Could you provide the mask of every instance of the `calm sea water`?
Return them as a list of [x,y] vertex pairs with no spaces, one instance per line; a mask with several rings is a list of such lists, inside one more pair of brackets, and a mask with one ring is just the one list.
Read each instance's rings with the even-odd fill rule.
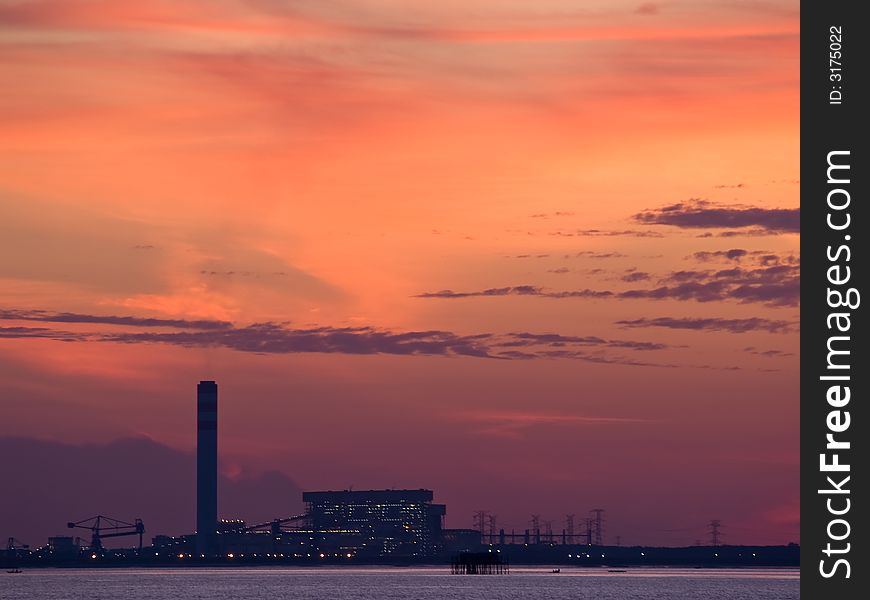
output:
[[246,600],[252,599],[351,600],[516,600],[534,598],[553,600],[627,600],[644,599],[667,600],[787,600],[799,598],[799,575],[796,569],[729,570],[629,568],[626,573],[610,573],[605,569],[598,570],[562,568],[561,574],[551,574],[547,568],[517,568],[505,576],[453,576],[444,568],[332,568],[170,569],[77,570],[35,569],[19,574],[0,573],[0,596],[3,600],[34,599],[96,600],[147,599],[155,600],[184,599]]

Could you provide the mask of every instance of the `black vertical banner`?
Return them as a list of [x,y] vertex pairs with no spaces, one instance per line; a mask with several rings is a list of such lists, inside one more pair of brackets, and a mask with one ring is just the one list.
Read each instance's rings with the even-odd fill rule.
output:
[[866,309],[862,304],[868,263],[866,249],[870,222],[867,210],[867,181],[870,176],[866,122],[870,106],[866,85],[870,69],[867,53],[870,25],[860,14],[867,10],[860,2],[835,1],[802,3],[801,26],[801,315],[801,589],[803,598],[844,600],[867,597],[870,581],[867,522],[869,473],[867,468],[868,442],[868,379]]

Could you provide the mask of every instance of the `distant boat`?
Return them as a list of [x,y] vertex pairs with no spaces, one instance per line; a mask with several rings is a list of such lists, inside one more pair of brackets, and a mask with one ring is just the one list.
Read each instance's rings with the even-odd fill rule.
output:
[[9,570],[7,570],[7,573],[10,574],[19,574],[24,572],[20,569],[16,568],[15,569]]
[[559,568],[554,568],[556,569],[552,569],[551,573],[560,573],[561,571],[561,569]]
[[623,573],[628,572],[624,569],[608,569],[608,572],[613,573]]

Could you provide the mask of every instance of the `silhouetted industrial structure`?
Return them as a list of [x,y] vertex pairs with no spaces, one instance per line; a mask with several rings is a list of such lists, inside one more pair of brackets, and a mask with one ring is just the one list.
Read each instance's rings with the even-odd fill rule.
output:
[[218,389],[215,381],[201,381],[197,386],[197,496],[196,519],[196,551],[201,555],[209,555],[214,553],[217,519],[217,461]]
[[431,490],[419,489],[415,490],[320,491],[303,493],[303,501],[307,504],[310,521],[320,552],[333,553],[344,552],[362,556],[392,556],[415,557],[431,556],[435,553],[441,540],[442,521],[446,511],[446,505],[432,503],[434,495]]
[[98,515],[76,522],[68,522],[67,527],[71,529],[78,528],[91,530],[91,541],[89,549],[92,553],[101,553],[104,549],[102,539],[138,535],[139,540],[138,547],[140,551],[143,546],[144,525],[141,519],[135,519],[134,524],[102,515]]
[[[508,554],[513,562],[569,564],[594,566],[617,561],[621,564],[668,564],[795,565],[800,551],[796,545],[773,547],[721,547],[720,520],[712,520],[708,523],[711,546],[690,548],[624,548],[604,546],[604,508],[592,509],[585,521],[585,531],[577,532],[575,514],[567,514],[560,535],[555,535],[552,520],[542,520],[539,514],[531,515],[530,528],[519,532],[496,528],[496,516],[485,509],[474,513],[472,529],[444,529],[445,505],[433,502],[434,492],[426,489],[347,490],[303,492],[306,512],[251,525],[240,519],[218,519],[218,389],[215,381],[201,381],[197,386],[196,532],[179,536],[156,535],[148,551],[143,551],[144,524],[139,518],[130,523],[101,515],[66,524],[72,529],[90,530],[90,545],[70,536],[49,537],[48,544],[34,550],[10,536],[2,557],[6,565],[63,565],[98,564],[104,560],[142,564],[287,561],[436,562],[449,563],[454,574],[508,573]],[[103,545],[104,539],[138,535],[138,548],[108,550]]]
[[505,556],[504,558],[500,551],[494,552],[491,550],[487,552],[463,552],[451,559],[451,574],[475,575],[477,574],[488,575],[500,575],[509,573],[509,563]]
[[472,519],[472,531],[478,532],[481,544],[497,545],[514,544],[534,545],[538,544],[547,545],[574,545],[578,544],[593,545],[593,519],[587,519],[587,530],[579,534],[575,528],[575,514],[568,514],[565,518],[565,525],[559,533],[553,528],[554,520],[542,520],[540,514],[532,514],[530,520],[530,528],[526,529],[519,533],[512,529],[509,533],[503,528],[496,531],[495,527],[496,519],[489,511],[479,510],[474,513]]
[[7,552],[14,552],[19,549],[24,550],[29,549],[29,545],[25,544],[18,540],[13,537],[9,537],[8,539],[6,548]]
[[594,516],[593,518],[594,528],[594,537],[592,543],[595,545],[603,545],[604,536],[603,533],[604,529],[603,524],[603,514],[605,510],[601,508],[597,508],[590,511]]
[[721,525],[721,521],[717,519],[713,519],[708,523],[710,539],[711,539],[711,545],[715,547],[720,545],[721,535],[720,529]]

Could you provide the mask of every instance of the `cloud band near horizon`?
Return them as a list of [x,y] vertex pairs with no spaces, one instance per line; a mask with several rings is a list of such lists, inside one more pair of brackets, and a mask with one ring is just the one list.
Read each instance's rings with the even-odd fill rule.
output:
[[[568,358],[593,362],[653,366],[664,366],[611,354],[607,351],[656,351],[668,349],[669,345],[662,343],[549,333],[512,332],[501,334],[485,333],[466,335],[437,330],[399,332],[371,327],[292,327],[288,324],[267,322],[238,326],[222,321],[194,321],[57,313],[39,310],[31,311],[0,309],[0,321],[37,321],[47,323],[72,323],[118,325],[141,328],[146,331],[100,332],[65,331],[48,327],[28,327],[17,325],[0,328],[0,339],[46,339],[69,342],[159,343],[187,347],[220,347],[245,352],[268,354],[281,354],[302,352],[365,355],[373,354],[439,356],[468,356],[491,359],[520,360],[547,358]],[[190,329],[186,331],[153,331],[156,326]]]

